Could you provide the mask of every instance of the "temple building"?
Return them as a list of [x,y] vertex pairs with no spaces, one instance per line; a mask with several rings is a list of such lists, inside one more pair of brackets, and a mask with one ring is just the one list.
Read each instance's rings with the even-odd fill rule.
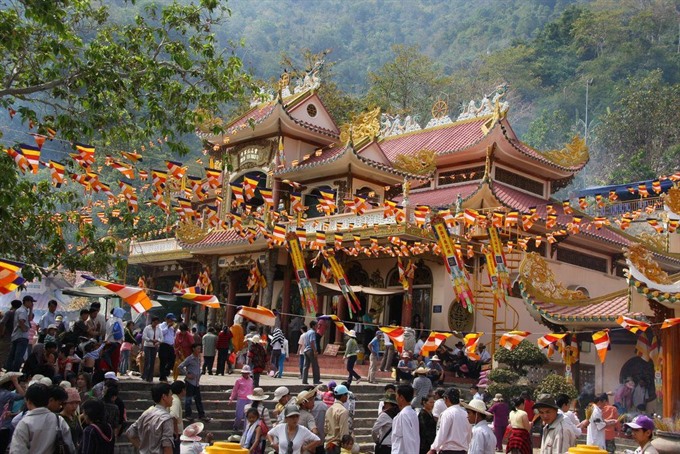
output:
[[[577,136],[561,150],[537,151],[520,140],[510,124],[503,86],[477,104],[474,100],[453,120],[444,100],[434,103],[431,120],[424,126],[410,118],[381,114],[378,109],[364,112],[347,125],[338,126],[317,92],[320,82],[314,72],[295,85],[283,77],[278,93],[253,103],[249,111],[225,125],[221,134],[206,126],[196,132],[209,146],[210,157],[223,169],[221,186],[206,195],[192,197],[192,214],[178,223],[175,239],[133,242],[129,259],[168,292],[183,270],[209,269],[215,294],[226,306],[208,313],[210,323],[232,323],[237,306],[259,304],[279,311],[284,329],[293,315],[310,318],[319,314],[334,314],[349,323],[375,308],[377,324],[409,326],[418,329],[460,333],[479,332],[492,353],[503,334],[515,330],[530,331],[529,341],[551,333],[567,333],[566,344],[574,353],[566,363],[557,352],[548,367],[534,373],[540,375],[552,371],[572,377],[578,389],[590,386],[596,392],[614,391],[627,376],[646,379],[651,395],[659,391],[667,414],[679,411],[680,379],[664,380],[664,393],[655,388],[655,372],[669,376],[668,359],[661,370],[661,355],[678,355],[680,325],[660,330],[661,321],[679,316],[680,285],[675,274],[680,272],[680,243],[671,223],[680,211],[667,194],[667,204],[652,184],[571,198],[554,198],[589,161],[587,145]],[[640,352],[640,334],[621,328],[620,315],[651,324],[644,341],[652,347]],[[608,329],[610,344],[604,368],[593,343],[592,333]],[[327,342],[341,342],[341,334],[332,328]],[[267,284],[253,296],[260,273]],[[657,216],[657,226],[645,220]]]

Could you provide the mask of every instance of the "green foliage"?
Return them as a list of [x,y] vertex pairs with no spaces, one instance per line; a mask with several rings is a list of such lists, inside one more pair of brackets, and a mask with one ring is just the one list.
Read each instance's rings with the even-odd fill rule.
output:
[[520,376],[519,374],[509,369],[501,368],[495,368],[490,372],[489,376],[489,380],[496,383],[511,384],[515,383],[519,380]]
[[567,394],[572,399],[578,398],[578,392],[574,385],[567,383],[563,375],[550,374],[541,381],[535,389],[535,395],[538,396],[542,394],[548,394],[555,397],[559,394]]
[[496,350],[494,357],[497,362],[508,365],[512,371],[524,377],[527,372],[525,367],[530,366],[539,366],[547,363],[548,359],[535,344],[524,339],[514,350],[508,350],[504,348],[500,348]]
[[214,113],[249,86],[249,78],[244,74],[241,61],[233,55],[233,47],[220,48],[216,43],[213,28],[219,25],[227,11],[220,1],[203,0],[199,3],[172,4],[162,8],[149,3],[141,13],[130,10],[126,23],[110,20],[110,9],[93,1],[85,0],[75,2],[51,2],[49,8],[43,7],[43,2],[16,2],[16,8],[0,9],[0,33],[4,38],[0,43],[0,106],[17,110],[22,122],[33,121],[42,133],[49,127],[58,131],[60,138],[73,141],[94,141],[106,145],[117,142],[143,144],[151,138],[167,137],[170,149],[183,153],[189,150],[181,140],[182,135],[194,131],[196,120],[195,109],[199,107]]
[[490,384],[487,390],[492,396],[498,393],[502,394],[506,401],[508,401],[513,398],[520,396],[522,392],[528,392],[530,395],[533,391],[533,387],[526,385],[511,384],[505,383],[497,383],[495,382]]

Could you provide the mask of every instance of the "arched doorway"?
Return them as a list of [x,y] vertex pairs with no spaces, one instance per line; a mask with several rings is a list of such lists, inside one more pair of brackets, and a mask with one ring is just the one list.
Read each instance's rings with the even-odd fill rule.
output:
[[624,383],[627,378],[630,377],[635,381],[636,385],[640,383],[640,380],[643,380],[647,389],[650,399],[653,399],[656,395],[654,384],[654,367],[652,361],[646,361],[640,357],[634,356],[623,365],[619,374],[619,383]]
[[[431,305],[432,287],[432,274],[429,268],[421,261],[417,265],[413,281],[413,303],[411,327],[418,318],[426,330],[431,326],[431,317],[432,309]],[[394,321],[398,324],[401,322],[403,301],[403,294],[397,294],[390,297],[387,304],[387,316],[386,323]],[[387,287],[397,288],[401,286],[398,269],[395,267],[389,272],[387,280]]]

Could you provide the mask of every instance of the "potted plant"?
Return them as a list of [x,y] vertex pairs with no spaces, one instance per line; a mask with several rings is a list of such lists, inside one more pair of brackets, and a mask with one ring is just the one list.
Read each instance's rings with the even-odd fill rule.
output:
[[654,418],[656,433],[651,443],[657,450],[661,454],[680,453],[680,418]]

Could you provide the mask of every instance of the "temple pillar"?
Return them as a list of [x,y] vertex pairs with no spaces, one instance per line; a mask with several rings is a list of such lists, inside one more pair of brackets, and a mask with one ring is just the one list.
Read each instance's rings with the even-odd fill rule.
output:
[[671,327],[661,330],[661,340],[663,360],[662,378],[663,386],[663,417],[673,417],[680,412],[680,366],[677,359],[680,358],[680,325],[676,325]]
[[227,301],[227,308],[226,312],[225,323],[228,326],[232,326],[233,322],[236,312],[236,298],[237,276],[238,273],[234,270],[229,273],[229,281]]
[[404,293],[403,300],[402,310],[401,327],[409,327],[411,326],[413,306],[413,275],[408,280],[408,290]]
[[[288,339],[292,339],[291,334],[289,331],[289,327],[291,308],[291,301],[290,297],[292,284],[292,267],[288,262],[288,257],[286,260],[286,265],[284,269],[284,277],[282,293],[282,300],[281,307],[279,308],[281,320],[281,329],[285,332]],[[292,345],[288,347],[291,349],[298,347]]]
[[[343,294],[338,297],[337,310],[337,315],[340,320],[344,322],[347,318],[348,314],[348,309],[346,300]],[[334,343],[338,345],[344,345],[343,333],[339,329],[335,329],[335,338]]]

